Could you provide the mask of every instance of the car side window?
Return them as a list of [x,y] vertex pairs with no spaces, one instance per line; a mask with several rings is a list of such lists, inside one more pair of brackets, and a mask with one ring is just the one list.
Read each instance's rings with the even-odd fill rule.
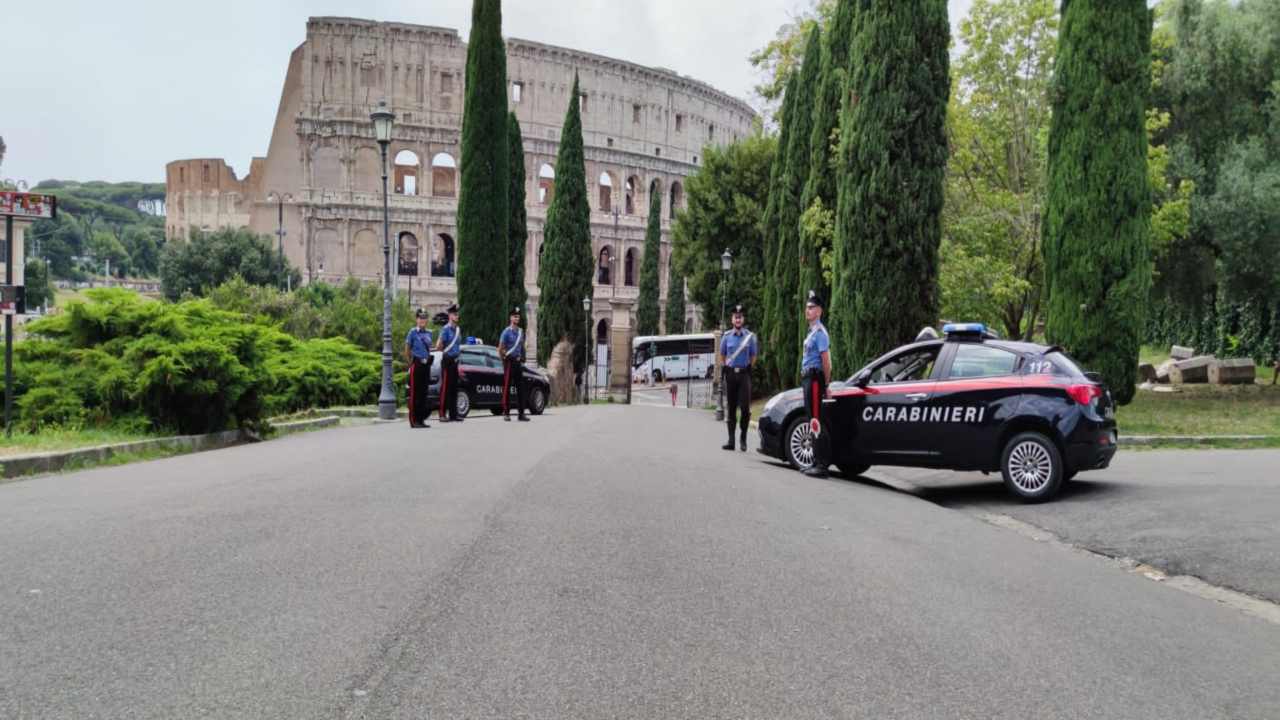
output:
[[1013,374],[1017,366],[1019,358],[1014,353],[998,348],[976,343],[957,344],[957,346],[948,377],[953,379],[960,378],[977,378],[1007,375]]
[[875,367],[872,371],[870,384],[874,385],[925,380],[930,378],[939,353],[939,346],[913,349],[895,356]]

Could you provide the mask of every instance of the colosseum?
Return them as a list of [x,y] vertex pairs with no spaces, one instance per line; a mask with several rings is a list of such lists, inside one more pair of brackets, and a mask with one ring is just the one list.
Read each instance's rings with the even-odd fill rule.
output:
[[[342,282],[348,277],[379,282],[383,275],[381,161],[368,114],[384,98],[396,116],[389,156],[391,233],[398,262],[397,292],[410,294],[411,304],[438,311],[455,298],[456,204],[466,45],[454,29],[334,17],[310,18],[305,41],[292,53],[266,157],[254,158],[243,180],[220,158],[177,160],[166,165],[168,237],[184,237],[191,228],[245,227],[277,238],[306,282]],[[594,320],[598,342],[625,349],[638,294],[640,259],[650,196],[658,192],[662,205],[661,293],[665,303],[671,220],[683,203],[683,180],[697,169],[704,146],[728,144],[750,133],[757,115],[747,103],[675,72],[525,40],[507,40],[509,107],[516,113],[523,131],[529,230],[526,265],[532,322],[537,318],[539,256],[545,212],[555,189],[555,165],[559,137],[575,71],[579,73],[586,166],[592,205],[592,234],[596,258]],[[689,328],[701,325],[693,307],[685,309]]]

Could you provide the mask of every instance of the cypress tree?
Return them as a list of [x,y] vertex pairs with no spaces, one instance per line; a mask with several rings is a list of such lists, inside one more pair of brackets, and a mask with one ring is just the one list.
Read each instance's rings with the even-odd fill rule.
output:
[[938,293],[937,277],[947,144],[944,126],[949,93],[948,56],[949,29],[946,0],[872,0],[859,11],[848,64],[849,82],[842,111],[838,194],[835,230],[835,274],[829,311],[834,363],[840,373],[849,372],[883,352],[913,339],[922,326],[937,321]]
[[668,266],[668,297],[665,312],[665,325],[667,334],[680,334],[686,332],[685,319],[686,315],[685,308],[684,279],[677,275],[676,264],[673,257]]
[[[783,180],[788,147],[791,137],[793,110],[796,100],[797,75],[793,72],[786,84],[780,116],[780,128],[777,151],[771,164],[766,206],[762,221],[763,244],[762,253],[766,268],[771,269],[777,251],[780,229],[779,217],[781,205],[784,201]],[[776,297],[770,284],[762,294],[765,306],[760,309],[760,321],[755,327],[764,347],[778,348],[778,329],[780,325]],[[762,353],[757,364],[766,388],[780,387],[778,352]]]
[[[528,237],[524,156],[521,130],[516,114],[511,112],[508,119],[509,185],[509,255],[507,304],[513,307],[518,306],[523,307],[527,301],[527,291],[525,287],[525,256]],[[521,320],[522,324],[526,323],[526,317],[522,313]]]
[[539,363],[545,366],[555,345],[563,339],[575,344],[575,370],[585,368],[586,320],[582,307],[582,299],[591,294],[593,262],[590,232],[590,210],[587,194],[577,73],[558,148],[555,188],[544,226],[544,241],[538,281],[540,296],[537,327]]
[[467,329],[479,337],[494,342],[507,322],[508,263],[502,260],[508,257],[509,192],[508,123],[507,117],[505,44],[501,35],[501,0],[473,0],[472,20],[468,48],[461,144],[460,191],[457,210],[458,254],[457,281],[458,299]]
[[[809,140],[809,171],[800,200],[801,213],[808,212],[814,220],[833,217],[837,198],[837,171],[835,162],[839,137],[841,107],[846,88],[850,46],[855,27],[855,20],[859,7],[867,0],[838,0],[834,16],[822,42],[818,85],[814,92]],[[830,294],[830,288],[822,272],[821,257],[824,251],[829,252],[831,239],[815,233],[802,222],[800,242],[800,290],[805,293],[813,288],[827,298]],[[799,324],[802,328],[806,322],[800,312]]]
[[1054,75],[1053,109],[1048,146],[1048,186],[1042,236],[1048,299],[1046,330],[1049,341],[1063,346],[1088,368],[1101,373],[1120,404],[1129,402],[1134,394],[1140,335],[1151,281],[1150,232],[1151,192],[1147,166],[1146,101],[1149,93],[1151,17],[1144,0],[1064,0]]
[[659,333],[660,314],[659,297],[660,292],[659,259],[661,249],[661,214],[662,192],[650,192],[650,205],[641,267],[639,295],[636,313],[638,335],[655,335]]
[[789,119],[792,125],[786,150],[780,157],[783,167],[779,191],[777,244],[772,262],[770,307],[777,324],[774,336],[777,374],[782,386],[789,387],[799,382],[799,352],[801,323],[803,316],[799,303],[800,293],[800,210],[799,199],[809,175],[810,152],[809,141],[813,115],[813,105],[820,69],[821,35],[816,23],[807,41],[806,50],[795,87],[795,99]]

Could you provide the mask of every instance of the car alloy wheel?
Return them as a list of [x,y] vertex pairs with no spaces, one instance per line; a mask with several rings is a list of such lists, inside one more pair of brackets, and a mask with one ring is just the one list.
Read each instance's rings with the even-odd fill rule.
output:
[[814,459],[813,440],[806,417],[796,418],[789,426],[785,439],[787,459],[795,469],[803,470],[813,465]]
[[1059,491],[1064,475],[1060,454],[1056,446],[1046,437],[1038,432],[1020,433],[1009,441],[1003,453],[1002,474],[1006,485],[1010,491],[1025,501],[1037,502],[1049,499]]
[[545,409],[547,401],[547,396],[543,389],[539,387],[531,391],[529,408],[533,415],[541,415]]
[[459,389],[457,394],[456,409],[458,417],[463,418],[467,417],[471,408],[471,401],[468,391],[463,389]]

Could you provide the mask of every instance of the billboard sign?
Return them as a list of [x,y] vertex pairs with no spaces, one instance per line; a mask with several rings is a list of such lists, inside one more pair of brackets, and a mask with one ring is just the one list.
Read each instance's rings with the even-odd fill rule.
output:
[[56,196],[41,194],[4,191],[0,191],[0,216],[9,216],[34,219],[53,219],[56,214]]

